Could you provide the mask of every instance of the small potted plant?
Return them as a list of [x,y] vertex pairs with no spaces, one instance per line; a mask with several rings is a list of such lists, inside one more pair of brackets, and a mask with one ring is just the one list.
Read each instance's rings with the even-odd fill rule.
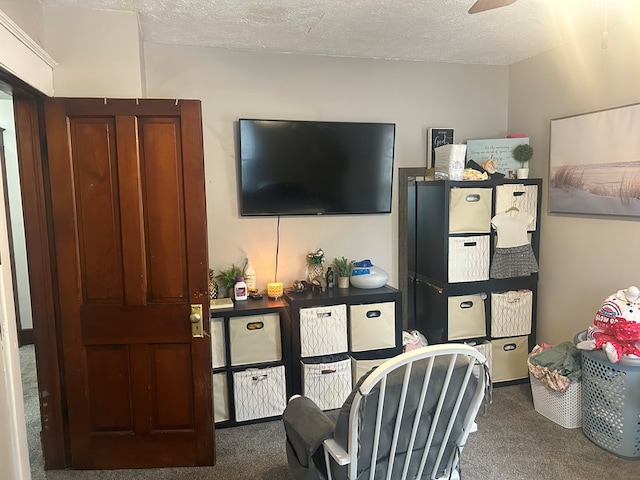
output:
[[221,270],[216,276],[215,274],[215,279],[225,291],[228,297],[233,298],[232,292],[231,292],[237,280],[237,277],[243,276],[243,270],[237,266],[233,262],[232,266],[225,270]]
[[338,288],[349,288],[349,278],[354,265],[354,261],[346,259],[344,256],[339,259],[335,257],[332,263],[333,268],[338,278],[337,284]]
[[533,149],[530,145],[526,144],[520,144],[514,148],[512,155],[514,159],[522,164],[522,167],[517,169],[516,173],[517,179],[524,179],[528,178],[529,173],[528,162],[533,156]]

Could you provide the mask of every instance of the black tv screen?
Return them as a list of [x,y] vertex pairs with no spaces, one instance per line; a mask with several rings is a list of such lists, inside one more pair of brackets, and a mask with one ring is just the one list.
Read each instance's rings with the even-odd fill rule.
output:
[[239,138],[240,148],[238,178],[239,184],[240,212],[241,216],[282,215],[325,215],[390,213],[394,157],[395,123],[364,123],[239,119]]

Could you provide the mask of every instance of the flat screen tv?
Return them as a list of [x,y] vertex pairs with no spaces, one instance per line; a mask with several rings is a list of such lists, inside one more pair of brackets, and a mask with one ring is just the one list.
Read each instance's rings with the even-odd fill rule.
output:
[[391,213],[391,204],[394,157],[395,123],[368,123],[239,119],[239,141],[238,172],[240,211],[241,216],[376,214]]

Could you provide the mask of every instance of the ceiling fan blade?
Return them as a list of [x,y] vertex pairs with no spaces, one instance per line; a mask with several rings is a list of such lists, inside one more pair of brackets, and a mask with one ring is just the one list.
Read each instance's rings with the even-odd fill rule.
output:
[[502,7],[515,3],[516,0],[476,0],[473,6],[469,9],[468,13],[471,14],[478,13],[484,11]]

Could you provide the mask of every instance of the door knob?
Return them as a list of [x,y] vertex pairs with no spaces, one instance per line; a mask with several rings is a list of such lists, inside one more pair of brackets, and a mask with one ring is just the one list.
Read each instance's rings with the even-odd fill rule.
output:
[[189,319],[191,323],[192,333],[192,337],[197,338],[203,338],[202,308],[202,304],[191,304],[191,313]]

